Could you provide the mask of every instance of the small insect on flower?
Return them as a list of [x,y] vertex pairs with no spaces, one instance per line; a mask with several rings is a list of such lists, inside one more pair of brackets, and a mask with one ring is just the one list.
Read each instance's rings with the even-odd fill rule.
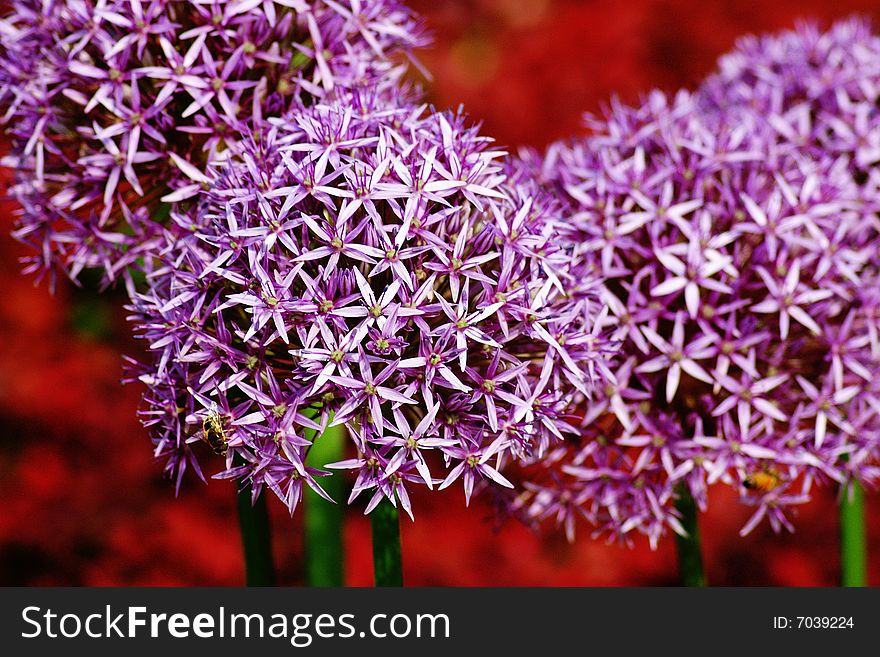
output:
[[769,468],[750,474],[745,478],[742,485],[745,489],[762,493],[768,493],[775,489],[781,484],[783,480],[779,473],[775,469]]
[[209,412],[203,420],[203,440],[218,456],[225,456],[227,452],[227,439],[222,424],[222,420],[215,406]]

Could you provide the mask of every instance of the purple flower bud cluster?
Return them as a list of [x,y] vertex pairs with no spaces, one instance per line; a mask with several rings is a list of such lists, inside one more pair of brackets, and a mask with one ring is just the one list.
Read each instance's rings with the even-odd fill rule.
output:
[[414,17],[396,0],[14,0],[11,13],[0,23],[0,107],[13,150],[6,163],[17,173],[13,194],[23,207],[15,236],[36,250],[26,270],[53,277],[56,264],[74,278],[83,268],[100,267],[109,282],[150,256],[170,204],[190,200],[208,183],[207,164],[223,158],[242,130],[298,104],[308,104],[338,88],[400,78],[403,57],[423,40]]
[[[843,157],[866,203],[876,203],[880,195],[880,174],[876,165],[880,159],[880,38],[873,33],[867,19],[853,18],[835,24],[826,32],[813,23],[800,24],[796,30],[775,35],[751,36],[742,39],[734,50],[720,60],[718,72],[707,79],[697,93],[698,102],[704,112],[744,116],[746,121],[764,123],[780,147],[797,149],[812,158]],[[871,256],[880,267],[880,249],[873,249]]]
[[804,23],[795,30],[776,35],[750,36],[741,39],[733,51],[720,59],[718,72],[708,78],[699,90],[699,101],[704,110],[726,113],[748,112],[769,125],[778,142],[806,150],[811,156],[845,155],[860,178],[871,180],[876,185],[877,172],[872,168],[880,159],[880,110],[876,103],[880,90],[880,38],[874,35],[867,20],[854,18],[836,24],[824,33],[816,24]]
[[499,470],[508,459],[536,455],[577,432],[571,408],[586,399],[607,346],[597,329],[598,300],[594,284],[583,272],[573,272],[557,242],[558,203],[524,178],[460,115],[433,112],[384,95],[358,92],[294,112],[239,145],[198,207],[192,231],[167,248],[163,265],[149,276],[150,289],[134,298],[133,318],[155,359],[139,368],[139,379],[147,385],[145,420],[152,430],[156,451],[176,479],[210,453],[204,442],[221,443],[226,469],[216,476],[249,482],[255,494],[268,487],[294,512],[305,485],[323,494],[317,479],[329,473],[304,465],[311,445],[327,426],[345,424],[358,456],[327,467],[353,470],[357,476],[350,501],[366,491],[368,513],[384,496],[412,515],[409,491],[414,484],[443,488],[461,479],[467,499],[479,483],[511,486]]
[[814,483],[874,482],[880,472],[880,369],[877,246],[879,238],[876,197],[867,202],[846,154],[799,148],[779,136],[779,123],[742,113],[701,112],[693,96],[683,92],[670,99],[658,91],[637,108],[614,104],[604,119],[591,121],[591,137],[551,147],[542,163],[533,157],[529,164],[569,205],[568,237],[573,265],[603,280],[602,299],[610,308],[607,324],[622,344],[613,379],[585,408],[578,439],[559,444],[522,474],[525,491],[510,502],[513,511],[532,521],[554,518],[573,536],[575,517],[584,516],[602,533],[625,540],[642,532],[654,546],[667,529],[683,532],[673,502],[685,490],[705,508],[707,487],[717,481],[735,487],[755,510],[743,533],[766,517],[775,528],[790,527],[787,508],[806,500]]

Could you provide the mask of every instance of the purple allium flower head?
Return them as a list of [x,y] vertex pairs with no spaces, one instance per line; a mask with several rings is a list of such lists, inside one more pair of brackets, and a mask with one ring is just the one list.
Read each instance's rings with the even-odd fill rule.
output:
[[548,149],[539,175],[569,202],[571,256],[575,266],[604,280],[602,298],[611,310],[610,324],[622,344],[613,382],[599,390],[584,413],[580,438],[555,446],[525,474],[525,492],[512,500],[512,509],[531,521],[553,518],[573,534],[575,517],[583,515],[603,533],[625,539],[633,532],[643,532],[654,545],[667,528],[682,532],[673,503],[682,486],[704,507],[707,485],[720,481],[736,487],[756,510],[744,533],[766,516],[775,528],[790,525],[785,509],[806,499],[814,482],[874,481],[878,473],[880,426],[876,246],[879,238],[875,213],[866,205],[844,157],[807,155],[780,142],[765,122],[745,116],[698,112],[694,98],[683,92],[672,98],[655,92],[639,107],[614,104],[605,119],[591,121],[592,136]]
[[13,149],[6,163],[17,171],[13,193],[23,206],[16,236],[36,250],[28,269],[43,275],[58,264],[74,277],[83,267],[101,267],[110,281],[150,252],[169,204],[190,199],[207,183],[207,163],[223,158],[242,130],[289,108],[355,84],[392,83],[402,74],[402,57],[423,40],[412,15],[394,0],[15,0],[11,14],[0,23],[0,104]]
[[734,50],[720,59],[718,72],[709,77],[700,88],[697,100],[705,110],[727,113],[749,113],[769,124],[777,140],[808,151],[821,158],[829,155],[847,155],[860,178],[866,178],[871,167],[880,160],[880,110],[876,103],[880,90],[880,38],[873,34],[867,19],[852,18],[837,23],[824,32],[814,23],[803,23],[795,30],[774,35],[750,36],[741,39]]
[[462,118],[362,92],[298,111],[241,146],[238,157],[230,159],[198,209],[197,229],[169,249],[166,265],[150,276],[151,288],[135,299],[133,316],[155,359],[139,370],[147,389],[145,417],[159,454],[178,480],[188,466],[197,469],[206,416],[218,419],[227,439],[226,470],[217,476],[249,481],[255,493],[271,488],[293,513],[305,484],[320,492],[318,478],[328,472],[304,467],[314,436],[329,425],[346,424],[358,456],[329,466],[357,472],[352,498],[369,493],[368,512],[385,496],[412,514],[408,490],[412,485],[445,486],[462,480],[467,499],[480,482],[511,485],[498,471],[507,458],[538,453],[575,431],[568,410],[591,392],[594,371],[607,345],[594,333],[598,299],[588,277],[575,277],[556,241],[556,203],[516,176],[502,154]]

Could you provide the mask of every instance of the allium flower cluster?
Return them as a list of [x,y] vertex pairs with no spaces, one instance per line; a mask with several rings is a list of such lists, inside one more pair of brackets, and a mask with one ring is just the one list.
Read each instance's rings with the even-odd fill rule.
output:
[[250,482],[255,495],[270,488],[293,512],[306,485],[321,493],[317,478],[328,472],[304,466],[312,441],[329,425],[345,424],[358,452],[356,458],[329,465],[357,473],[351,500],[368,491],[368,512],[384,497],[412,513],[408,489],[414,485],[445,487],[461,479],[467,498],[480,482],[510,485],[498,470],[509,457],[539,453],[574,431],[567,411],[590,392],[594,370],[606,346],[596,331],[597,297],[587,277],[575,277],[556,242],[556,204],[513,176],[497,150],[459,115],[435,113],[365,93],[321,104],[273,122],[273,129],[243,143],[239,157],[229,161],[199,207],[197,228],[169,251],[166,266],[151,275],[151,289],[137,298],[133,315],[155,358],[142,368],[140,379],[148,385],[145,414],[158,454],[176,478],[210,453],[203,440],[225,440],[226,468],[219,476]]
[[13,150],[6,164],[17,171],[13,193],[23,208],[16,236],[37,251],[27,269],[42,275],[58,264],[74,277],[85,267],[100,267],[110,281],[148,255],[172,204],[192,198],[208,183],[207,164],[223,157],[243,129],[299,104],[308,104],[340,87],[396,80],[402,72],[400,57],[422,41],[413,16],[395,0],[14,0],[11,14],[0,23],[0,105]]
[[584,410],[579,439],[561,444],[524,474],[526,492],[513,500],[513,510],[531,520],[554,518],[573,534],[575,517],[583,515],[603,533],[626,540],[632,532],[644,533],[654,545],[667,528],[682,532],[673,501],[685,490],[705,507],[707,486],[719,481],[736,487],[756,511],[742,531],[747,533],[764,517],[776,528],[790,527],[786,507],[806,500],[813,482],[873,481],[877,477],[880,442],[880,359],[877,270],[871,261],[879,239],[875,205],[866,205],[844,157],[808,155],[779,142],[764,121],[698,112],[694,98],[683,92],[672,98],[654,92],[641,107],[614,105],[605,119],[591,122],[591,137],[551,147],[540,167],[540,177],[569,201],[571,258],[605,282],[602,297],[612,311],[609,323],[622,343],[614,378]]
[[727,113],[751,113],[755,119],[767,122],[778,141],[802,149],[819,158],[844,154],[851,162],[853,171],[862,185],[870,179],[875,189],[877,174],[872,170],[880,158],[880,109],[876,103],[880,93],[880,37],[873,35],[868,20],[853,18],[836,24],[824,32],[816,24],[802,23],[796,30],[775,35],[749,36],[740,40],[733,51],[720,59],[718,72],[709,77],[698,93],[699,102],[705,110]]

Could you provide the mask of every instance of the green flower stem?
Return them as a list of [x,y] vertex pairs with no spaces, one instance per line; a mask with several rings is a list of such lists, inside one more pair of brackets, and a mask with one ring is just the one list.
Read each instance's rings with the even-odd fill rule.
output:
[[867,546],[865,522],[865,506],[863,489],[857,482],[853,482],[841,491],[840,512],[841,585],[845,587],[865,587],[867,580]]
[[246,584],[251,587],[262,586],[275,586],[274,566],[272,552],[270,526],[265,495],[261,495],[253,505],[251,501],[251,488],[247,484],[237,495],[239,524],[242,538],[244,552]]
[[685,537],[675,534],[678,558],[681,585],[691,587],[706,587],[707,583],[702,558],[697,515],[697,508],[695,502],[689,492],[680,486],[677,490],[678,497],[675,504],[677,509],[681,514],[681,523],[689,536]]
[[[313,587],[338,587],[344,585],[343,508],[342,503],[332,504],[309,488],[305,487],[304,551],[305,555],[306,583]],[[323,434],[315,438],[305,464],[310,467],[322,468],[328,463],[343,460],[347,429],[343,426],[327,427]],[[341,502],[345,495],[343,477],[338,474],[324,478],[320,482],[327,493],[337,502]]]
[[383,499],[370,515],[371,521],[375,580],[375,587],[401,587],[403,583],[399,514],[397,508],[387,499]]

